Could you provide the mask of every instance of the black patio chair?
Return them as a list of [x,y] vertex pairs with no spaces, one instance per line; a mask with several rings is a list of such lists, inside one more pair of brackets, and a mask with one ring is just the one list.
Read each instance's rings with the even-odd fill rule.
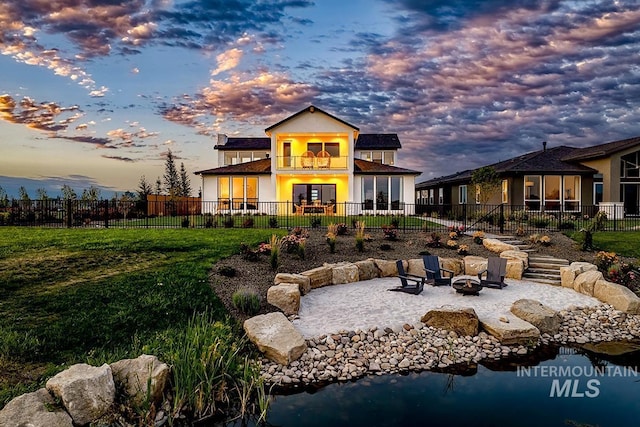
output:
[[396,264],[398,272],[398,277],[401,282],[401,286],[394,288],[388,290],[393,291],[397,291],[409,293],[417,295],[423,291],[425,281],[425,277],[420,276],[406,273],[405,272],[402,260],[397,260]]
[[[497,288],[501,289],[507,285],[504,281],[506,270],[507,259],[498,257],[488,257],[487,269],[486,269],[478,273],[478,277],[483,287]],[[481,278],[486,272],[486,279]]]
[[446,269],[440,267],[439,258],[438,256],[423,256],[424,269],[426,273],[426,283],[431,285],[436,286],[444,285],[451,286],[452,279],[454,275],[453,271]]

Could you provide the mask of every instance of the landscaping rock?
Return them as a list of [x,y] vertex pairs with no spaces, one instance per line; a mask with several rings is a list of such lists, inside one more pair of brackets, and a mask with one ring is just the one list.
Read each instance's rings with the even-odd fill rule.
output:
[[501,258],[505,258],[508,260],[521,260],[524,265],[524,269],[527,269],[529,265],[529,256],[528,252],[523,251],[519,250],[509,250],[501,252],[500,255]]
[[455,277],[456,276],[464,274],[464,263],[462,259],[456,258],[440,258],[440,266],[445,269],[453,271]]
[[560,267],[561,285],[568,288],[574,288],[574,282],[576,277],[580,274],[587,271],[597,271],[597,267],[593,264],[585,262],[574,262],[567,266]]
[[334,264],[324,264],[332,268],[332,284],[335,285],[342,284],[351,283],[359,281],[359,272],[358,268],[355,264],[347,262],[342,263]]
[[379,277],[379,272],[372,258],[366,260],[358,261],[354,263],[358,268],[359,280],[363,281],[368,280],[374,279]]
[[509,322],[501,322],[498,317],[480,317],[480,325],[485,331],[499,340],[501,344],[506,345],[521,344],[526,345],[536,343],[540,337],[540,331],[533,325],[511,314],[503,315]]
[[7,427],[25,427],[29,426],[40,427],[73,427],[72,418],[61,408],[56,408],[54,400],[46,389],[42,388],[34,392],[25,394],[14,398],[0,411],[0,426]]
[[505,277],[514,279],[521,280],[525,270],[524,262],[519,259],[508,259],[506,265],[506,270]]
[[299,285],[300,293],[305,296],[311,290],[310,277],[301,274],[289,273],[277,273],[274,279],[274,284],[277,285],[281,283],[296,283]]
[[474,336],[478,334],[479,322],[478,317],[473,308],[455,308],[441,307],[443,308],[428,311],[420,320],[428,326],[455,332],[461,336]]
[[310,282],[311,289],[314,289],[326,286],[332,284],[332,271],[331,267],[322,266],[300,273],[300,274],[309,278]]
[[115,386],[110,366],[106,363],[100,367],[95,367],[85,364],[76,364],[59,373],[47,381],[46,386],[47,390],[62,401],[64,406],[76,425],[84,425],[103,416],[109,409],[115,400]]
[[463,258],[464,262],[464,275],[476,276],[481,271],[485,270],[487,267],[487,259],[482,257],[468,255]]
[[501,240],[490,238],[484,238],[482,243],[485,248],[490,251],[496,253],[501,253],[505,251],[514,251],[519,249],[515,246],[510,244],[505,243]]
[[168,365],[162,362],[155,356],[144,354],[134,359],[124,359],[111,364],[111,368],[114,380],[119,390],[122,390],[135,406],[140,406],[146,403],[148,398],[150,403],[154,402],[158,403],[162,401],[163,395],[170,371]]
[[552,309],[535,300],[527,299],[521,299],[514,302],[511,307],[510,311],[519,318],[530,323],[539,329],[540,333],[554,335],[558,333],[561,321],[560,316]]
[[303,337],[291,323],[282,313],[275,312],[267,314],[256,316],[245,321],[243,325],[245,331],[248,337],[266,357],[282,365],[286,365],[298,359],[306,350],[307,346]]
[[283,311],[284,314],[289,315],[297,314],[300,306],[300,296],[299,285],[295,283],[280,283],[280,284],[270,287],[267,292],[267,302]]
[[425,277],[426,275],[424,268],[424,263],[422,259],[411,259],[407,260],[408,267],[406,272],[409,274]]
[[574,280],[574,290],[581,293],[586,295],[593,296],[594,294],[594,287],[596,282],[603,279],[603,274],[599,271],[586,271],[578,275]]
[[620,285],[602,279],[595,282],[593,296],[597,298],[601,301],[609,304],[616,309],[629,314],[640,314],[640,299],[631,290],[624,286]]
[[[396,265],[396,261],[392,261],[379,259],[374,259],[377,269],[378,267],[380,277],[393,277],[398,275],[398,273]],[[406,269],[407,265],[406,261],[403,261],[403,265]]]

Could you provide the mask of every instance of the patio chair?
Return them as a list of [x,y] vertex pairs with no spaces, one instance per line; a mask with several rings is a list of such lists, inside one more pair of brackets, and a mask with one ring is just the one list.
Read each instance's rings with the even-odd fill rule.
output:
[[398,272],[398,277],[401,282],[401,286],[394,288],[388,290],[391,291],[397,291],[409,293],[417,295],[423,291],[425,280],[425,278],[420,276],[405,273],[403,264],[402,260],[397,260],[396,264]]
[[[498,257],[488,257],[487,269],[486,269],[478,273],[478,277],[483,287],[499,288],[501,289],[507,285],[504,281],[506,270],[507,259]],[[486,279],[481,278],[486,272]]]
[[313,168],[314,164],[314,160],[315,156],[313,152],[311,151],[306,151],[302,154],[301,159],[301,164],[303,168]]
[[453,271],[446,269],[440,267],[439,256],[423,256],[424,269],[426,273],[426,283],[436,286],[444,285],[451,286],[452,279],[454,275]]
[[322,150],[316,156],[318,168],[327,169],[329,168],[330,164],[331,156],[327,151],[323,150]]

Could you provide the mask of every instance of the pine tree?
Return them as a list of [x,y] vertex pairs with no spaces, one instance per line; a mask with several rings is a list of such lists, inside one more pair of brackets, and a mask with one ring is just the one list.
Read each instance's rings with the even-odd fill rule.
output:
[[172,199],[180,195],[180,180],[175,164],[173,154],[169,149],[166,158],[165,167],[164,182],[165,190]]
[[75,200],[77,199],[77,195],[74,189],[69,186],[70,185],[64,184],[61,190],[62,195],[64,200]]
[[152,188],[150,184],[146,181],[146,179],[145,175],[142,175],[139,182],[138,191],[138,199],[142,201],[146,201],[148,195],[152,194]]
[[157,195],[161,195],[162,193],[162,182],[160,178],[161,177],[157,177],[155,184],[155,194]]
[[184,197],[188,197],[191,196],[191,186],[190,181],[185,168],[184,163],[181,163],[180,172],[180,195]]
[[23,186],[22,185],[19,189],[19,196],[20,200],[24,201],[28,201],[30,200],[30,196],[29,196],[27,191],[25,187]]

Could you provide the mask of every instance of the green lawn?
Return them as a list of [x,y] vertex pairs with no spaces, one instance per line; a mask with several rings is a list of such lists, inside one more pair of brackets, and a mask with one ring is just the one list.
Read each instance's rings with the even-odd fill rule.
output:
[[[605,232],[595,232],[593,235],[593,244],[596,249],[610,252],[614,252],[619,255],[627,257],[640,258],[640,231],[629,231],[619,232],[607,231]],[[568,235],[578,242],[582,242],[583,236],[581,232],[573,232]]]
[[162,348],[161,342],[172,340],[186,329],[195,312],[207,312],[210,320],[220,320],[235,327],[209,285],[208,272],[215,261],[238,252],[241,242],[253,245],[269,239],[274,230],[240,229],[58,229],[0,227],[0,408],[15,394],[37,387],[43,380],[42,376],[63,368],[59,365],[86,361],[90,359],[109,361],[117,356],[136,357],[147,344],[154,348]]

